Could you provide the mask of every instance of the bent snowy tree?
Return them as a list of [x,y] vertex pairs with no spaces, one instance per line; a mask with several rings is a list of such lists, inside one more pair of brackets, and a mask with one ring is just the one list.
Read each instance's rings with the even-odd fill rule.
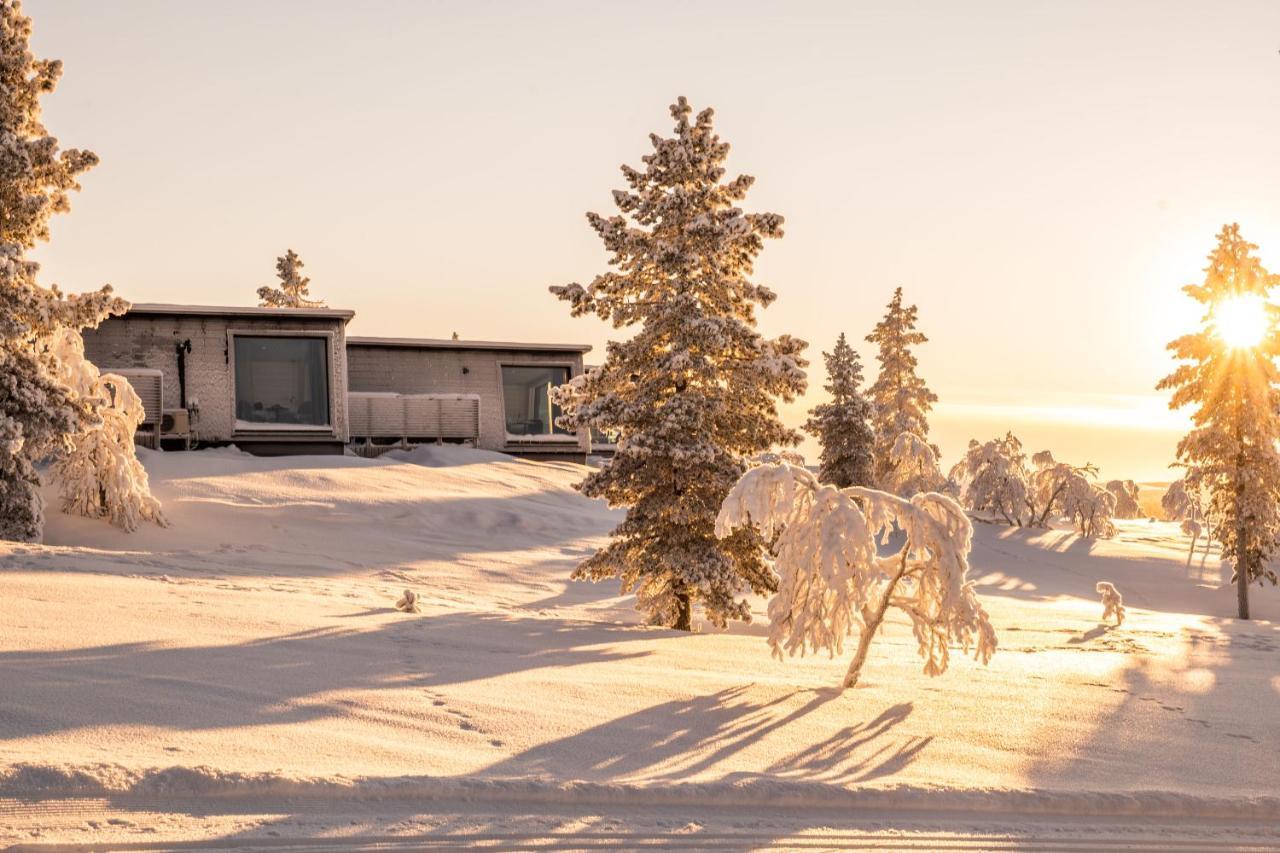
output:
[[[855,686],[871,644],[891,606],[902,610],[911,620],[926,675],[938,676],[947,670],[952,646],[957,645],[986,664],[997,647],[996,634],[967,574],[973,528],[961,507],[952,498],[936,493],[919,493],[908,499],[864,487],[841,489],[821,484],[808,470],[785,464],[760,466],[747,472],[727,495],[716,522],[717,536],[731,536],[743,528],[757,529],[768,543],[772,563],[779,576],[778,590],[767,606],[770,620],[769,642],[776,657],[823,650],[833,656],[843,654],[845,638],[857,633],[857,647],[842,683],[846,687]],[[884,555],[877,553],[876,538],[885,540],[895,525],[906,535],[900,550]]]

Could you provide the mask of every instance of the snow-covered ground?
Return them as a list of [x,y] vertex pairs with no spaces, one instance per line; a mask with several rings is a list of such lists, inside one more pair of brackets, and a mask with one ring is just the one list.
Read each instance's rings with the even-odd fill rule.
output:
[[[148,527],[133,535],[51,510],[44,546],[0,546],[0,844],[248,844],[333,849],[358,844],[437,846],[484,839],[516,847],[549,835],[577,848],[817,846],[880,844],[918,849],[1000,849],[1003,845],[1148,846],[1280,845],[1280,623],[1280,591],[1255,589],[1255,622],[1237,623],[1216,557],[1186,566],[1186,540],[1171,523],[1123,522],[1117,540],[1090,542],[1065,531],[1019,531],[980,523],[972,561],[1001,646],[988,668],[958,656],[940,679],[923,676],[909,629],[899,616],[874,646],[857,690],[835,691],[847,660],[772,660],[763,637],[763,601],[754,624],[690,635],[646,627],[615,585],[570,582],[572,565],[601,543],[618,516],[570,489],[584,469],[461,449],[426,448],[372,460],[330,457],[259,459],[231,450],[143,456],[172,528]],[[1102,627],[1095,582],[1114,581],[1130,610],[1123,628]],[[399,613],[392,604],[406,587],[424,598],[422,614]]]

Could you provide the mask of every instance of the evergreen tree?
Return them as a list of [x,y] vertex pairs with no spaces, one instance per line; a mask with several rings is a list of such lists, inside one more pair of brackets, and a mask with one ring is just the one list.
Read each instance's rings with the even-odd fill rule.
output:
[[[917,361],[911,348],[928,341],[927,337],[915,329],[918,311],[915,305],[903,307],[901,286],[895,291],[886,314],[865,340],[878,345],[879,375],[867,393],[874,407],[873,425],[875,433],[873,476],[878,487],[890,491],[889,484],[893,479],[892,470],[895,464],[893,450],[899,436],[909,432],[922,442],[929,443],[927,415],[937,398],[916,373]],[[929,444],[935,458],[940,455],[938,447]]]
[[309,294],[310,278],[300,274],[304,264],[294,250],[288,249],[286,255],[277,258],[277,276],[280,281],[280,287],[263,286],[258,289],[257,294],[263,307],[281,307],[290,308],[321,307],[325,304],[323,300],[311,300]]
[[750,617],[742,592],[771,592],[777,581],[765,561],[759,535],[748,527],[718,540],[713,527],[720,505],[754,454],[799,441],[797,433],[781,425],[776,398],[790,401],[805,388],[804,342],[785,335],[770,340],[756,332],[756,311],[775,300],[774,292],[749,280],[764,239],[782,237],[782,216],[770,213],[744,213],[738,206],[755,179],[743,175],[723,183],[729,146],[713,130],[713,110],[705,109],[691,122],[691,109],[683,96],[670,109],[676,124],[673,137],[650,136],[653,152],[643,158],[644,168],[621,167],[629,189],[613,192],[619,216],[587,215],[611,255],[611,267],[585,287],[575,283],[550,289],[570,304],[573,316],[594,314],[618,328],[635,328],[630,340],[609,342],[604,363],[557,390],[553,400],[564,409],[559,423],[569,429],[592,428],[617,435],[617,452],[605,467],[589,475],[578,488],[585,494],[628,509],[627,518],[613,531],[611,543],[579,566],[575,576],[597,580],[617,576],[654,623],[691,630],[693,602],[699,602],[713,624]]
[[825,387],[832,401],[814,406],[803,429],[819,440],[821,447],[819,478],[821,482],[841,488],[870,485],[872,473],[872,449],[874,436],[870,422],[872,411],[870,402],[861,394],[862,370],[858,355],[848,344],[845,335],[841,333],[832,352],[823,354],[829,380]]
[[59,61],[35,59],[30,50],[31,23],[16,0],[0,0],[0,217],[0,539],[38,541],[42,533],[44,505],[34,464],[65,446],[71,434],[96,421],[95,408],[101,401],[80,396],[60,379],[52,342],[62,329],[78,330],[98,324],[105,315],[124,311],[126,304],[112,296],[110,288],[79,296],[65,297],[56,287],[44,288],[37,282],[39,266],[25,257],[27,251],[48,238],[51,215],[69,210],[69,193],[80,188],[76,178],[98,162],[93,152],[60,149],[40,121],[40,97],[54,90],[63,70]]
[[[1280,455],[1275,447],[1280,434],[1280,393],[1277,389],[1276,355],[1280,353],[1280,335],[1273,321],[1278,308],[1263,301],[1279,277],[1269,274],[1252,252],[1258,247],[1243,240],[1235,223],[1221,229],[1202,284],[1184,286],[1183,291],[1206,308],[1198,331],[1173,340],[1168,347],[1181,364],[1158,384],[1157,389],[1173,389],[1170,408],[1193,406],[1193,429],[1178,443],[1178,460],[1187,467],[1186,484],[1192,490],[1203,488],[1208,498],[1206,513],[1215,520],[1215,535],[1235,564],[1239,618],[1249,619],[1248,584],[1255,580],[1276,582],[1276,573],[1265,564],[1275,549],[1280,526]],[[1251,303],[1266,328],[1255,345],[1238,345],[1219,324],[1219,312]]]

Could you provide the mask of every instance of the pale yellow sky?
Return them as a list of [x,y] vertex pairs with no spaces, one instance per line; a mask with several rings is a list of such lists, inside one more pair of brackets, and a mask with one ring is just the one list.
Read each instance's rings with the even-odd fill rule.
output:
[[968,442],[1014,428],[1032,451],[1048,447],[1064,460],[1097,462],[1111,477],[1162,479],[1184,420],[1165,411],[1152,386],[1172,365],[1162,346],[1196,317],[1178,287],[1196,277],[1222,223],[1237,220],[1271,269],[1280,268],[1280,3],[674,3],[178,2],[27,0],[39,55],[64,59],[67,76],[46,105],[46,122],[65,144],[90,147],[103,158],[39,255],[49,280],[75,291],[108,282],[134,301],[250,304],[287,246],[302,254],[316,294],[357,312],[353,333],[581,341],[602,347],[611,330],[592,319],[571,319],[546,286],[590,278],[607,259],[582,213],[608,210],[620,163],[638,164],[650,132],[670,129],[665,107],[679,94],[716,109],[734,169],[759,179],[747,207],[784,214],[788,237],[767,246],[758,272],[780,296],[762,328],[809,339],[815,365],[809,398],[786,411],[793,425],[821,394],[821,351],[844,329],[874,371],[873,353],[862,341],[898,284],[920,308],[921,327],[933,340],[920,351],[921,373],[942,399],[932,423],[948,465]]

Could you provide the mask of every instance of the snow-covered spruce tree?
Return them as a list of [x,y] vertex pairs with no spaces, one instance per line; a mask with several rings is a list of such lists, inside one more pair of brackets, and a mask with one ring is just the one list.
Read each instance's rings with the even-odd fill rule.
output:
[[960,486],[961,504],[971,511],[998,515],[1008,524],[1020,527],[1034,522],[1034,506],[1031,499],[1032,487],[1021,442],[1009,431],[1004,438],[997,438],[980,445],[975,439],[970,442],[966,455],[952,470],[951,477]]
[[1105,488],[1116,497],[1116,505],[1114,517],[1122,519],[1134,519],[1147,517],[1139,502],[1139,491],[1135,482],[1131,480],[1112,480],[1107,482]]
[[159,501],[151,494],[147,473],[137,458],[134,435],[145,416],[141,400],[126,379],[115,374],[103,374],[84,357],[82,337],[72,329],[61,329],[54,337],[50,347],[59,367],[59,380],[80,398],[94,400],[96,419],[69,437],[68,445],[56,461],[54,471],[60,484],[63,511],[92,518],[104,518],[127,532],[134,532],[142,521],[151,521],[163,526],[168,525]]
[[[985,664],[996,649],[996,635],[967,575],[973,529],[962,508],[949,497],[935,493],[918,493],[909,500],[861,486],[842,489],[820,484],[809,471],[789,465],[767,465],[749,470],[728,494],[715,524],[718,535],[732,536],[745,529],[758,529],[768,542],[780,585],[768,606],[770,625],[769,641],[776,658],[824,649],[832,656],[843,653],[844,639],[857,631],[858,645],[842,684],[854,687],[872,641],[891,605],[910,616],[926,675],[939,675],[947,670],[951,645],[958,645]],[[896,526],[906,534],[899,552],[879,555],[876,541]]]
[[580,491],[629,511],[608,545],[579,566],[574,576],[596,580],[617,576],[654,623],[690,631],[694,601],[715,625],[750,616],[742,592],[771,592],[776,580],[764,561],[758,533],[746,528],[719,540],[713,527],[721,503],[753,455],[800,439],[778,419],[776,399],[791,401],[806,388],[804,342],[786,335],[767,340],[755,330],[756,310],[773,302],[774,292],[749,280],[764,239],[782,237],[782,217],[771,213],[745,213],[737,206],[754,181],[749,175],[723,181],[729,146],[714,133],[711,109],[700,112],[694,120],[683,96],[670,109],[676,125],[673,137],[650,136],[654,151],[643,158],[644,168],[622,167],[629,189],[613,192],[620,216],[587,215],[611,255],[611,267],[585,287],[575,283],[550,290],[571,304],[574,317],[593,313],[618,328],[635,328],[632,338],[608,343],[604,363],[557,390],[553,398],[562,408],[561,426],[571,429],[590,427],[617,434],[617,449],[608,464],[582,481]]
[[[1157,385],[1157,389],[1173,389],[1170,408],[1193,406],[1193,429],[1178,443],[1178,460],[1188,467],[1188,485],[1207,492],[1206,513],[1215,520],[1215,536],[1234,563],[1239,618],[1249,619],[1248,584],[1255,580],[1276,582],[1276,573],[1267,566],[1280,534],[1280,456],[1275,445],[1280,435],[1280,405],[1275,358],[1280,352],[1280,335],[1274,321],[1278,308],[1264,300],[1277,281],[1252,253],[1257,247],[1241,238],[1237,224],[1225,225],[1210,256],[1203,283],[1184,286],[1183,291],[1206,308],[1199,329],[1168,344],[1180,366]],[[1245,346],[1234,346],[1227,329],[1219,329],[1217,312],[1224,307],[1249,306],[1265,324],[1258,342]]]
[[0,285],[0,539],[38,541],[42,535],[44,510],[35,463],[64,447],[68,436],[95,421],[93,400],[78,396],[57,378],[57,362],[50,345],[59,330],[92,327],[108,314],[122,312],[127,306],[106,287],[95,293],[66,297],[55,287],[45,288],[38,285],[38,265],[25,257],[27,250],[48,238],[51,215],[69,210],[69,193],[80,188],[76,178],[98,162],[90,151],[60,149],[41,122],[40,97],[53,91],[62,71],[60,61],[35,59],[30,50],[31,23],[16,0],[0,0]]
[[[917,305],[902,306],[902,290],[900,286],[895,291],[886,314],[865,340],[878,345],[879,375],[868,391],[874,414],[873,426],[875,435],[873,476],[877,486],[888,491],[897,491],[887,487],[894,464],[893,451],[899,436],[907,432],[927,443],[929,434],[927,415],[937,398],[916,373],[917,361],[911,348],[928,341],[927,337],[915,329],[918,312]],[[929,445],[936,460],[940,454],[937,446]]]
[[320,307],[325,304],[323,300],[310,299],[309,290],[310,279],[300,274],[304,264],[293,249],[288,249],[286,255],[277,258],[277,275],[280,281],[280,287],[264,286],[259,288],[257,294],[263,307],[282,307],[289,308]]
[[856,485],[870,485],[872,481],[872,455],[874,436],[870,422],[872,412],[870,403],[861,393],[862,371],[857,352],[848,345],[845,334],[841,333],[831,353],[823,353],[828,375],[828,384],[824,386],[832,399],[828,402],[817,405],[811,411],[803,429],[819,440],[821,446],[819,480],[840,488]]

